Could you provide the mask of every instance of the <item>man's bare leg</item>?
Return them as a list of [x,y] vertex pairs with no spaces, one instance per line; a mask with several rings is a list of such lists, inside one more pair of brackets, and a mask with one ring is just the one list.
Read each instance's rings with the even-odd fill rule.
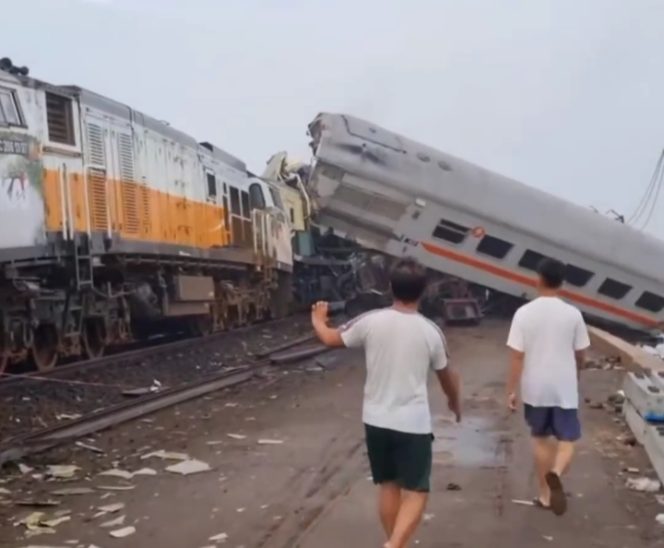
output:
[[552,439],[547,437],[533,437],[533,449],[538,478],[539,494],[539,500],[541,504],[547,507],[550,505],[550,489],[546,480],[546,474],[550,472],[554,466],[556,454],[556,446]]
[[556,449],[555,458],[551,470],[559,476],[562,476],[568,469],[571,464],[575,450],[575,446],[574,442],[564,441],[559,441],[557,445],[557,451]]
[[386,543],[385,548],[405,548],[407,544],[421,520],[428,498],[428,493],[403,490],[401,492],[401,502],[395,525],[390,540]]
[[388,482],[379,485],[379,508],[380,518],[388,540],[393,532],[399,510],[401,499],[401,489],[397,484]]

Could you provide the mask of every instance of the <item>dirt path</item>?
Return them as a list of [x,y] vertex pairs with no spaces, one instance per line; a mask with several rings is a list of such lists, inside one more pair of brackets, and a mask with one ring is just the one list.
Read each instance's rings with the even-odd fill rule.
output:
[[[107,453],[97,457],[77,447],[44,457],[41,462],[77,463],[82,469],[71,486],[100,486],[96,474],[116,463],[128,471],[150,465],[159,475],[124,481],[135,488],[128,491],[101,491],[77,497],[64,497],[58,510],[71,510],[71,520],[56,526],[56,533],[25,540],[23,529],[9,524],[29,512],[10,505],[0,508],[6,525],[0,527],[0,546],[66,546],[196,548],[213,545],[276,548],[379,547],[383,543],[374,510],[374,488],[369,480],[360,420],[363,371],[361,354],[344,351],[324,357],[325,372],[310,363],[294,371],[275,371],[270,378],[176,408],[97,437],[93,442]],[[545,512],[513,504],[512,499],[530,499],[534,488],[528,442],[520,416],[507,416],[503,409],[504,347],[505,323],[487,322],[480,328],[452,330],[449,334],[454,362],[463,375],[465,416],[461,427],[453,425],[444,411],[443,399],[434,388],[436,442],[432,500],[418,538],[418,547],[504,548],[545,546],[638,548],[662,545],[663,528],[653,522],[658,509],[653,496],[625,491],[623,468],[629,466],[647,467],[642,452],[615,439],[626,431],[610,411],[584,409],[586,435],[567,485],[574,496],[570,514],[560,520]],[[155,449],[183,451],[210,464],[212,471],[181,478],[163,470],[170,462],[139,457]],[[593,401],[605,400],[620,380],[616,371],[587,371],[583,379],[585,395]],[[17,498],[42,497],[63,484],[35,480],[27,475],[0,485]],[[135,525],[137,531],[126,539],[112,539],[100,523],[125,514],[125,525]],[[127,506],[115,515],[93,519],[97,506],[121,501]],[[212,542],[209,537],[226,533],[226,542]],[[450,482],[459,485],[462,490],[448,491]],[[282,442],[275,444],[258,443],[265,438]],[[114,477],[100,483],[118,483]]]

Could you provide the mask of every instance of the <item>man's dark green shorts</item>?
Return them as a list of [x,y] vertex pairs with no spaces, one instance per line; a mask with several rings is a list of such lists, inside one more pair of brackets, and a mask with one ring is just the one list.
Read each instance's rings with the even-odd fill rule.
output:
[[422,434],[406,433],[365,424],[366,440],[370,465],[374,483],[379,484],[391,482],[406,490],[420,492],[429,492],[432,463],[432,450],[433,434]]

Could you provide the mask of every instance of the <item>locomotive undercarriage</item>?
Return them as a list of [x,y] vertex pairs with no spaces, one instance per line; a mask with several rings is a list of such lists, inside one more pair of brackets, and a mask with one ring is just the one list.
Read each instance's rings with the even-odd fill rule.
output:
[[100,357],[109,346],[144,339],[156,333],[177,331],[199,336],[285,315],[288,311],[291,281],[289,274],[270,267],[251,265],[217,264],[205,261],[174,258],[168,260],[145,257],[111,255],[90,259],[88,272],[79,258],[6,265],[0,276],[0,373],[13,364],[29,360],[41,371],[52,369],[59,359],[73,356]]

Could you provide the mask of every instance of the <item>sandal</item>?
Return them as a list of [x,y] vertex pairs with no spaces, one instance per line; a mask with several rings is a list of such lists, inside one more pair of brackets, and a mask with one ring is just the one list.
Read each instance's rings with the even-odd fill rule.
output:
[[551,510],[551,507],[543,504],[539,497],[535,497],[532,501],[534,507],[539,509],[546,510]]
[[551,491],[551,508],[555,515],[560,516],[566,512],[567,508],[567,498],[560,478],[555,472],[548,472],[545,477],[547,484]]

